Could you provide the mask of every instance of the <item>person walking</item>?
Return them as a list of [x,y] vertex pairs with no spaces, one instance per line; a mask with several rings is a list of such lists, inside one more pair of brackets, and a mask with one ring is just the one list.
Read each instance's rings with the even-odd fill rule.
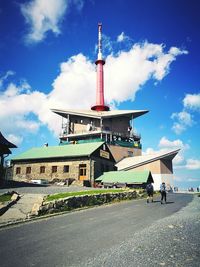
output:
[[150,183],[148,183],[146,187],[147,197],[147,203],[149,203],[149,199],[151,198],[151,202],[153,202],[153,195],[154,189],[152,184]]
[[163,204],[163,200],[164,200],[166,204],[166,187],[165,182],[161,182],[163,183],[160,185],[161,200],[161,204]]

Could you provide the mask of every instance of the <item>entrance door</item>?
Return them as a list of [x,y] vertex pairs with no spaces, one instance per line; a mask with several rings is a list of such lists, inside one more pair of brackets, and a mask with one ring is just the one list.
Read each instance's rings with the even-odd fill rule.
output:
[[79,167],[79,179],[80,181],[87,180],[87,175],[86,164],[80,164]]

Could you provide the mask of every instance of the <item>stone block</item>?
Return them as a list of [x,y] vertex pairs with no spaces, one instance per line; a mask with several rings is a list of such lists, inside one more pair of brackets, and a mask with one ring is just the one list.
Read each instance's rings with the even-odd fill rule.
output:
[[30,215],[32,216],[36,215],[35,216],[39,215],[40,207],[41,205],[39,203],[35,203],[32,208],[31,213]]
[[17,193],[14,193],[11,198],[11,201],[18,201],[20,197],[19,196]]

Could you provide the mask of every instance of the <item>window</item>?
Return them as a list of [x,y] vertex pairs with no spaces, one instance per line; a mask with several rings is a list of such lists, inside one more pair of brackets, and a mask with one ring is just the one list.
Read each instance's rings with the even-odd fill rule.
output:
[[45,166],[40,166],[40,173],[45,173]]
[[52,166],[52,173],[56,173],[57,171],[57,166]]
[[22,168],[18,167],[16,169],[16,174],[20,174],[21,173],[21,169]]
[[80,176],[86,176],[86,164],[80,164],[79,168],[80,172]]
[[26,167],[26,174],[30,174],[31,172],[31,167]]
[[64,165],[63,170],[64,173],[68,173],[69,171],[69,165]]
[[128,157],[132,157],[133,156],[133,152],[132,151],[128,151]]

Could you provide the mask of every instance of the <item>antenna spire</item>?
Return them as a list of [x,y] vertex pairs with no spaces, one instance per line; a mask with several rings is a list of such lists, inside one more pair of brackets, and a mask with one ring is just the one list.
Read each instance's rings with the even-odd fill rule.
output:
[[102,111],[108,111],[109,109],[109,107],[104,104],[104,80],[103,65],[105,64],[105,60],[103,60],[102,51],[102,23],[98,23],[98,54],[97,59],[95,63],[97,66],[97,78],[96,97],[96,105],[92,106],[91,110]]
[[102,23],[98,23],[98,60],[102,60]]

